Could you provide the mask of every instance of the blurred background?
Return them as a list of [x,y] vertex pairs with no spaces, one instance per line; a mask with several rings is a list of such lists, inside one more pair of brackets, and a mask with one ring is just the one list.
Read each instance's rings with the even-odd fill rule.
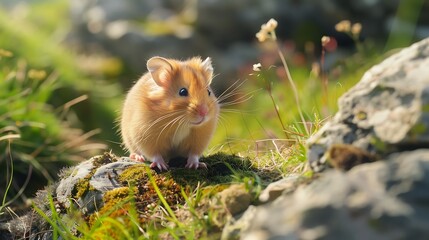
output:
[[[124,96],[133,83],[146,71],[146,60],[155,55],[183,59],[194,56],[211,57],[217,75],[213,83],[217,96],[233,84],[240,85],[230,102],[243,102],[226,111],[207,154],[218,151],[239,152],[265,151],[276,146],[265,143],[278,139],[287,141],[296,136],[305,138],[335,112],[337,98],[359,80],[364,71],[394,51],[429,36],[429,0],[365,0],[361,1],[341,0],[234,0],[51,0],[0,0],[0,194],[4,205],[18,199],[21,203],[55,178],[62,167],[75,163],[106,150],[123,156],[116,123]],[[297,87],[306,123],[302,123],[277,50],[278,45],[285,56]],[[271,42],[260,43],[254,36],[271,17],[277,20],[277,45]],[[351,24],[360,23],[362,28],[356,34],[336,29],[336,24],[343,20],[349,20]],[[253,72],[252,65],[262,63],[263,72]],[[321,36],[330,36],[329,42],[322,48]],[[310,133],[303,132],[303,124],[310,126]]]

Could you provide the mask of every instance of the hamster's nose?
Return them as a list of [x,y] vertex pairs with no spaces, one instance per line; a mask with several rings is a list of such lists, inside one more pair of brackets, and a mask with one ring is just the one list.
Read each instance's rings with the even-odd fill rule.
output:
[[205,105],[200,105],[197,107],[197,111],[199,115],[199,116],[204,117],[208,114],[208,107]]

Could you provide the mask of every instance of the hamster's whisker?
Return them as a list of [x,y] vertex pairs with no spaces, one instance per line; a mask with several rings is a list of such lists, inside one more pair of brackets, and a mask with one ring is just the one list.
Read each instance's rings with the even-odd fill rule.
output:
[[228,109],[224,108],[219,110],[223,113],[238,113],[249,114],[253,112],[257,112],[255,111],[246,110],[242,110],[227,108]]
[[225,94],[229,94],[237,91],[237,89],[238,89],[243,85],[245,81],[239,82],[241,81],[237,80],[226,89],[216,98],[221,99],[222,99]]
[[176,139],[175,138],[179,129],[183,127],[185,122],[186,122],[186,120],[184,116],[183,116],[178,123],[178,125],[174,132],[172,139]]
[[[147,129],[141,135],[139,143],[142,143],[147,140],[146,139],[150,138],[151,135],[156,133],[152,128],[157,124],[169,118],[172,118],[172,120],[171,120],[166,123],[167,124],[171,122],[174,119],[180,116],[182,116],[181,115],[183,111],[182,110],[178,110],[173,112],[172,112],[160,117],[149,124],[148,124],[141,126],[141,129]],[[164,126],[165,124],[162,124],[158,127],[160,128]],[[150,134],[145,134],[149,132]]]
[[179,116],[170,121],[166,124],[165,125],[160,132],[157,138],[156,143],[158,143],[159,139],[164,131],[169,127],[171,128],[172,126],[182,118],[183,118],[183,115],[179,115]]
[[[228,103],[229,102],[224,100],[231,98],[235,96],[240,96],[233,100],[234,101],[240,99],[249,98],[247,97],[251,96],[249,99],[253,96],[253,94],[258,92],[262,90],[262,87],[261,89],[257,89],[248,93],[244,94],[244,95],[239,92],[232,92],[229,94],[225,95],[222,99],[218,99],[217,102],[220,104]],[[223,102],[224,101],[226,102]]]
[[146,132],[150,130],[153,126],[162,121],[170,117],[174,116],[177,112],[172,112],[158,118],[153,121],[152,121],[148,124],[143,125],[142,124],[141,129],[146,129],[145,133],[144,131],[142,135],[143,136],[145,136]]
[[222,127],[226,130],[227,129],[227,125],[223,122],[225,122],[228,120],[223,116],[219,115],[218,118],[219,116],[219,121],[218,122],[221,126],[222,124]]
[[254,96],[250,94],[252,93],[250,93],[239,97],[238,98],[233,100],[229,102],[219,103],[221,107],[229,106],[234,105],[235,105],[245,102],[249,100]]

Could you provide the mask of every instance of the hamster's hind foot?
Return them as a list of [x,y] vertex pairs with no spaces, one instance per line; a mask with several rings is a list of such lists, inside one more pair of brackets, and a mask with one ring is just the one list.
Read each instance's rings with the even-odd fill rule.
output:
[[155,156],[152,160],[152,164],[151,162],[150,166],[153,170],[153,168],[157,168],[162,171],[162,170],[166,170],[166,171],[168,170],[168,166],[165,162],[162,156],[159,155]]
[[144,162],[145,160],[145,158],[143,156],[136,153],[131,153],[129,157],[130,159],[136,161],[140,162]]
[[188,157],[187,164],[185,166],[186,168],[195,169],[202,168],[207,169],[207,165],[205,163],[201,162],[199,162],[199,157],[196,155],[191,155]]

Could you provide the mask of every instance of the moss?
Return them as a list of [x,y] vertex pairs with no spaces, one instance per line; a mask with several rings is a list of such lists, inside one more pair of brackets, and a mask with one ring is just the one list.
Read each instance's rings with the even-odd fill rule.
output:
[[426,132],[427,132],[427,126],[423,123],[416,123],[416,125],[414,125],[414,126],[410,131],[411,137],[415,137],[414,138]]
[[379,138],[373,137],[370,139],[370,143],[375,149],[378,153],[382,154],[386,152],[388,147],[387,147],[386,143],[382,141]]
[[[122,225],[128,229],[131,228],[131,219],[129,215],[135,207],[130,201],[132,197],[131,191],[129,187],[120,187],[106,192],[103,198],[104,206],[96,213],[90,215],[88,221],[91,227],[97,224],[102,225],[95,228],[99,230],[101,235],[105,237],[107,232],[109,236],[113,239],[120,239],[125,237],[121,235],[121,231],[116,230],[118,226],[110,221],[103,221],[103,217],[107,217],[117,220],[115,221],[120,221]],[[98,221],[100,216],[102,221]],[[98,235],[95,232],[94,235]]]
[[356,114],[356,118],[359,120],[363,120],[367,119],[367,115],[364,111],[360,111]]
[[125,203],[127,199],[128,201],[131,195],[130,192],[131,191],[129,187],[120,187],[106,192],[103,197],[103,203],[104,203],[103,207],[99,210],[97,214],[92,214],[89,219],[90,225],[94,224],[98,216],[104,216],[115,217],[122,216],[128,212],[127,210],[129,206]]
[[94,157],[93,162],[93,164],[95,168],[96,169],[101,166],[106,165],[106,164],[118,161],[118,157],[113,154],[110,152],[105,152],[103,153],[105,154]]
[[123,184],[134,184],[141,181],[148,181],[147,172],[147,171],[151,169],[145,164],[136,164],[132,166],[131,166],[125,170],[119,175],[118,180]]
[[422,109],[423,112],[428,113],[429,111],[429,104],[423,104]]
[[76,184],[74,188],[74,192],[73,197],[76,199],[78,199],[82,197],[89,191],[95,189],[90,185],[89,180],[89,178],[83,178],[85,179],[80,179]]
[[116,188],[105,193],[103,197],[103,201],[106,203],[117,203],[123,200],[129,196],[130,194],[130,189],[127,187],[119,187],[121,188]]
[[240,157],[236,155],[232,155],[223,153],[218,153],[206,157],[202,157],[200,161],[205,163],[207,165],[207,169],[200,169],[196,170],[183,168],[186,163],[186,159],[180,158],[170,160],[170,166],[177,166],[177,168],[172,168],[170,172],[172,178],[184,185],[190,185],[194,186],[200,182],[204,182],[207,184],[212,185],[232,182],[238,176],[253,176],[258,170],[252,166],[249,159]]

